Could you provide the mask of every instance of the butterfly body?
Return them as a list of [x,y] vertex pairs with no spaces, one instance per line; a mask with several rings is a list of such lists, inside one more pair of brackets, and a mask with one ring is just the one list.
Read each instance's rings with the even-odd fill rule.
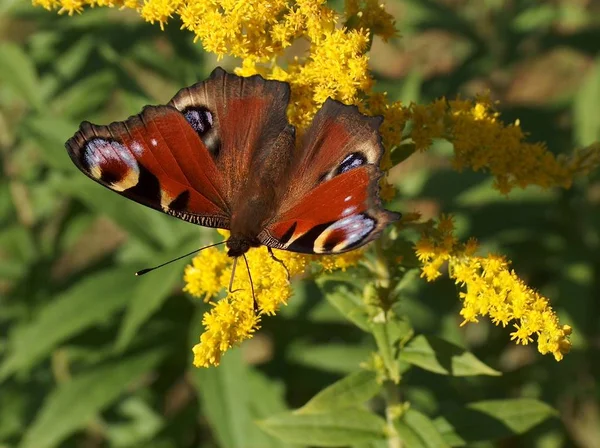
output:
[[340,253],[360,246],[376,238],[386,225],[398,219],[399,215],[382,208],[378,197],[379,163],[383,150],[378,132],[381,118],[361,115],[356,108],[328,99],[297,146],[295,128],[287,122],[286,111],[289,100],[289,86],[285,83],[263,79],[260,75],[244,78],[229,74],[218,67],[207,80],[182,90],[165,106],[146,106],[139,115],[102,127],[83,121],[79,130],[66,144],[69,155],[78,168],[95,181],[130,199],[178,218],[204,226],[229,229],[228,254],[236,257],[259,245],[305,253]]

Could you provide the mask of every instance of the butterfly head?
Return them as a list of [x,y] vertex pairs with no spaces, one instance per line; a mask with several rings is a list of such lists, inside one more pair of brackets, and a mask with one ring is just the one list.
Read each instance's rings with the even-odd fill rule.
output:
[[226,243],[228,250],[227,254],[231,257],[237,257],[241,256],[247,252],[252,247],[258,247],[262,244],[260,242],[256,237],[252,238],[238,234],[232,234]]

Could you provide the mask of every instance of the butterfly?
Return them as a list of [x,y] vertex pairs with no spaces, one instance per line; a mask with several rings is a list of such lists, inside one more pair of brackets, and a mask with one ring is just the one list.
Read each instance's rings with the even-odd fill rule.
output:
[[356,108],[328,98],[297,145],[295,128],[287,121],[286,110],[291,97],[288,83],[265,79],[260,76],[240,77],[217,67],[206,80],[180,90],[167,105],[145,106],[140,114],[102,127],[83,121],[75,135],[65,143],[68,154],[76,166],[94,181],[134,201],[178,218],[203,226],[230,230],[230,236],[226,243],[228,255],[237,258],[253,247],[261,246],[309,254],[337,254],[357,248],[375,239],[388,224],[399,219],[400,215],[383,209],[378,194],[378,182],[382,174],[379,168],[383,148],[378,130],[383,118],[363,116]]

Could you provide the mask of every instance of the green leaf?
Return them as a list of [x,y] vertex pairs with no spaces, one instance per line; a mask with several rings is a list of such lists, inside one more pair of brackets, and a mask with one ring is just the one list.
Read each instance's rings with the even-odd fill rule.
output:
[[136,285],[119,332],[116,344],[116,350],[124,350],[130,343],[135,336],[140,327],[153,315],[170,295],[177,284],[181,281],[182,273],[180,269],[176,269],[171,266],[164,269],[158,270],[146,276],[136,278]]
[[300,341],[292,344],[288,350],[286,356],[289,361],[299,364],[316,368],[320,370],[345,374],[356,370],[359,366],[361,362],[367,361],[372,349],[364,345],[332,344],[316,344],[310,345]]
[[88,34],[84,34],[72,44],[69,48],[64,51],[61,51],[58,59],[54,65],[57,73],[60,74],[63,79],[71,80],[83,69],[91,56],[91,54],[96,44],[92,35]]
[[444,439],[435,426],[432,420],[424,414],[414,409],[408,409],[396,425],[396,428],[406,448],[444,448],[449,446]]
[[120,448],[128,448],[134,446],[147,446],[154,437],[164,426],[164,419],[155,412],[148,403],[139,397],[130,397],[123,402],[119,407],[120,414],[127,418],[127,422],[114,423],[107,427],[107,437],[111,447]]
[[351,283],[335,280],[328,279],[324,277],[316,282],[321,287],[326,298],[341,314],[365,332],[369,332],[368,317],[360,296],[350,290]]
[[0,380],[18,370],[29,367],[50,353],[57,345],[87,328],[105,321],[116,311],[125,306],[132,293],[135,279],[129,270],[119,267],[90,276],[82,280],[49,302],[36,316],[33,320],[14,331],[9,337],[9,353],[0,369]]
[[465,376],[484,375],[497,376],[502,373],[493,369],[482,362],[471,353],[458,346],[434,336],[419,335],[410,341],[403,349],[400,354],[400,360],[414,365],[435,373],[454,376]]
[[72,169],[73,165],[65,149],[65,143],[75,132],[78,126],[74,123],[57,116],[44,116],[34,115],[27,118],[22,129],[24,130],[23,137],[33,140],[42,150],[40,154],[48,165],[53,168],[58,170],[65,171]]
[[56,446],[69,435],[89,423],[91,419],[114,401],[129,387],[131,382],[135,380],[158,364],[167,352],[161,348],[138,355],[115,361],[95,368],[90,372],[86,372],[59,386],[49,395],[26,434],[19,448],[43,448]]
[[20,388],[13,384],[9,386],[4,386],[0,395],[0,441],[6,440],[11,437],[22,433],[27,421],[27,407],[32,405],[27,402],[33,399],[33,394],[27,394],[26,390]]
[[258,423],[264,430],[286,442],[327,447],[336,447],[385,439],[386,435],[386,422],[380,417],[367,410],[350,408],[314,414],[294,413],[287,413],[274,416]]
[[392,166],[395,166],[401,163],[415,153],[416,149],[416,145],[411,142],[403,143],[398,146],[394,147],[391,152],[391,158]]
[[389,445],[387,440],[378,440],[374,441],[371,441],[352,445],[352,448],[389,448],[390,445]]
[[[247,439],[247,446],[261,448],[286,448],[291,445],[284,444],[279,440],[263,431],[255,422],[288,410],[285,399],[285,386],[283,382],[269,377],[256,369],[248,369],[246,387],[249,393],[249,410],[253,421]],[[294,448],[299,448],[296,444]]]
[[61,96],[56,98],[53,102],[53,107],[64,112],[65,115],[76,118],[82,117],[95,112],[104,104],[109,100],[115,88],[116,76],[114,72],[109,70],[105,70],[98,73],[93,74],[71,86]]
[[542,5],[527,8],[522,12],[514,17],[512,24],[515,30],[521,32],[521,33],[534,32],[541,29],[546,29],[553,25],[560,16],[560,11],[555,5],[547,4],[542,4]]
[[435,419],[434,423],[439,432],[451,446],[462,446],[479,441],[498,439],[524,433],[548,418],[557,416],[557,412],[551,406],[534,399],[517,399],[493,400],[470,403],[465,407],[453,407],[446,410],[443,415]]
[[240,349],[229,350],[222,359],[220,365],[215,368],[198,368],[191,374],[199,394],[203,409],[203,413],[210,423],[220,446],[231,448],[246,448],[246,439],[251,423],[248,405],[249,397],[246,382],[247,368],[242,360]]
[[377,381],[377,374],[372,371],[362,370],[351,374],[322,390],[317,394],[301,408],[296,413],[307,414],[333,410],[343,408],[354,407],[358,407],[376,395],[382,387]]
[[38,86],[39,83],[35,67],[28,55],[18,46],[13,43],[5,42],[0,45],[0,78],[5,82],[31,106],[37,110],[41,110],[43,105],[43,98],[40,96]]
[[600,117],[597,111],[598,98],[600,98],[600,58],[597,58],[593,68],[588,72],[587,77],[581,86],[575,97],[573,105],[574,123],[574,131],[576,136],[576,140],[579,145],[588,145],[600,139]]
[[107,216],[133,237],[144,243],[147,247],[158,250],[165,245],[165,240],[174,238],[168,231],[170,225],[164,223],[172,218],[161,216],[157,211],[148,209],[125,198],[119,197],[112,192],[92,182],[86,177],[77,173],[52,184],[57,193],[70,195],[84,202],[90,209]]

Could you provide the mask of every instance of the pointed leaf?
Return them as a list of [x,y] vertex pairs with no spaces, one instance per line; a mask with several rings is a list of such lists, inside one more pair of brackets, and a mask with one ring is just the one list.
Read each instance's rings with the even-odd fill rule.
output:
[[86,278],[82,280],[49,302],[30,323],[25,324],[10,335],[9,342],[9,353],[0,369],[0,378],[3,378],[17,370],[28,367],[49,354],[57,345],[87,328],[103,322],[116,311],[125,306],[132,292],[135,279],[129,269],[117,268],[104,271]]
[[354,324],[364,331],[369,332],[368,321],[368,316],[360,297],[350,290],[351,285],[347,282],[327,280],[325,277],[323,281],[316,281],[322,289],[326,298],[340,313]]
[[378,393],[382,386],[377,381],[377,374],[372,371],[362,370],[351,374],[322,390],[318,393],[301,408],[296,412],[304,414],[315,413],[350,407],[359,407]]
[[156,413],[149,404],[140,397],[135,397],[126,398],[119,407],[119,413],[128,419],[126,422],[113,423],[106,429],[108,439],[110,446],[117,448],[126,448],[134,446],[148,446],[153,437],[165,426],[165,422],[163,418]]
[[158,270],[150,275],[136,278],[136,285],[120,329],[116,345],[117,350],[121,350],[125,349],[134,337],[141,326],[146,322],[171,294],[175,286],[181,281],[182,275],[181,270],[171,267],[164,269]]
[[119,197],[112,192],[98,185],[79,173],[75,173],[76,169],[73,167],[74,175],[67,177],[53,185],[57,193],[70,195],[80,200],[92,210],[107,216],[122,228],[149,247],[157,250],[166,245],[166,241],[174,238],[170,233],[168,221],[173,218],[160,215],[157,211],[149,209],[125,198]]
[[292,413],[280,414],[258,423],[264,430],[286,442],[327,447],[336,447],[385,439],[386,435],[386,422],[381,417],[366,410],[349,408],[330,412],[326,412],[314,414]]
[[129,386],[131,382],[135,380],[158,364],[167,352],[162,348],[134,356],[117,360],[105,365],[94,368],[91,372],[86,372],[59,386],[46,399],[24,438],[20,448],[43,448],[56,446],[70,434],[88,424],[92,418],[118,398]]
[[43,99],[39,94],[39,83],[35,67],[28,55],[17,45],[5,41],[0,47],[0,79],[5,82],[34,108],[37,110],[42,110]]
[[[284,444],[278,439],[263,431],[256,423],[258,421],[278,413],[284,412],[288,409],[285,399],[285,386],[282,381],[270,377],[255,369],[249,369],[248,373],[246,386],[249,393],[249,407],[252,420],[252,424],[247,439],[247,445],[251,447],[264,448],[290,448],[290,444]],[[296,444],[293,448],[299,448]]]
[[595,141],[600,140],[600,118],[597,112],[597,104],[600,97],[600,58],[597,58],[593,67],[589,71],[576,96],[573,104],[574,122],[574,129],[578,145],[588,145]]
[[405,447],[410,448],[445,448],[449,446],[444,439],[435,426],[432,420],[424,414],[414,409],[408,409],[401,419],[397,424],[396,427],[403,442]]
[[53,107],[64,112],[68,117],[79,118],[95,112],[104,104],[109,101],[111,94],[115,89],[116,76],[113,71],[106,69],[95,73],[81,80],[76,79],[76,83],[71,85],[61,96],[54,99],[53,103]]
[[451,446],[462,446],[479,441],[500,439],[518,434],[523,434],[546,419],[557,415],[556,411],[547,404],[534,399],[523,399],[492,400],[471,403],[464,407],[453,407],[445,411],[442,416],[435,419],[434,423],[439,432]]
[[251,424],[251,419],[248,406],[249,398],[246,382],[247,368],[242,361],[240,349],[229,350],[221,361],[220,365],[215,368],[203,368],[195,369],[191,374],[198,391],[203,407],[203,413],[210,422],[220,446],[231,448],[245,448],[247,436]]
[[74,123],[57,116],[34,116],[27,117],[23,127],[23,137],[33,140],[42,150],[40,154],[49,166],[56,170],[67,171],[73,169],[73,165],[64,146],[67,139],[73,135],[78,126]]
[[301,365],[313,367],[321,370],[345,374],[351,372],[356,371],[361,362],[367,361],[372,349],[365,345],[331,344],[314,344],[310,345],[304,342],[300,341],[291,345],[287,353],[287,358],[291,361]]
[[497,376],[502,373],[493,369],[482,362],[471,353],[463,348],[436,337],[432,336],[419,335],[410,341],[403,349],[400,354],[400,360],[417,366],[429,371],[445,375],[456,376],[465,376],[484,375]]

